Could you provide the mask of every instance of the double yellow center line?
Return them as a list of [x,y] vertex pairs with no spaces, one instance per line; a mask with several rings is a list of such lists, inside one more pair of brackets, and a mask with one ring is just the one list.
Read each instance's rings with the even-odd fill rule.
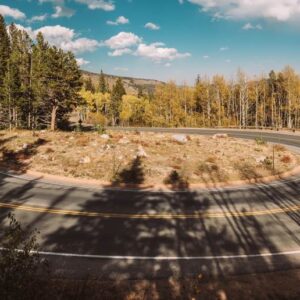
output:
[[292,212],[296,212],[300,211],[300,205],[289,206],[282,208],[267,209],[263,210],[253,211],[245,211],[239,212],[235,211],[233,212],[229,211],[225,212],[196,212],[192,214],[177,214],[169,213],[147,214],[112,213],[85,211],[72,210],[58,209],[34,206],[25,205],[18,203],[0,203],[0,208],[4,208],[29,212],[38,213],[44,213],[48,214],[69,216],[88,217],[94,217],[108,219],[154,219],[159,220],[182,219],[206,219],[229,218],[251,217],[258,216],[263,216],[286,213]]

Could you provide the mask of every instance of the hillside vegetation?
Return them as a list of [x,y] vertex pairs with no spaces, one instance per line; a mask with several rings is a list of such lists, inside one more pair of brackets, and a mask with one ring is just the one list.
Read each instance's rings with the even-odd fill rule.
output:
[[[146,94],[153,94],[157,85],[162,84],[164,83],[162,82],[157,80],[149,79],[135,78],[131,77],[117,76],[106,74],[103,75],[111,91],[116,82],[118,78],[122,78],[123,84],[127,94],[136,95],[138,95],[141,91]],[[99,79],[99,74],[83,70],[81,71],[83,79],[86,80],[90,78],[95,87],[96,86],[97,86]]]

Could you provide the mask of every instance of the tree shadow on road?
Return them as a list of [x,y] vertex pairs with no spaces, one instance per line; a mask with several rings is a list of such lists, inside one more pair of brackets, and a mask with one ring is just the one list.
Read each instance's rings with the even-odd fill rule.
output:
[[[66,270],[66,275],[73,278],[84,277],[91,279],[134,279],[169,278],[162,285],[156,280],[146,292],[144,299],[210,299],[202,285],[216,277],[225,280],[231,274],[268,272],[295,267],[293,257],[281,256],[248,256],[249,254],[276,253],[281,251],[281,245],[276,237],[278,233],[284,236],[290,247],[298,245],[297,231],[299,233],[298,212],[288,212],[278,215],[257,216],[253,215],[239,217],[238,214],[260,209],[269,209],[299,203],[300,185],[296,182],[275,186],[262,187],[257,184],[246,190],[227,189],[223,190],[213,189],[198,191],[188,190],[166,193],[160,192],[103,190],[97,191],[64,188],[55,192],[48,203],[48,208],[57,209],[68,207],[82,212],[100,212],[105,215],[91,216],[84,216],[48,214],[23,214],[29,227],[42,228],[40,244],[43,250],[56,252],[125,257],[117,259],[109,258],[96,259],[64,257],[49,260],[55,270]],[[211,287],[210,294],[213,300],[217,294],[221,289],[230,296],[230,291],[223,285],[216,284]],[[25,194],[20,194],[25,205],[29,196],[35,198],[35,186],[28,186]],[[197,259],[164,260],[154,259],[158,257],[197,257]],[[210,179],[205,178],[209,182],[220,182],[217,173],[213,172]],[[251,290],[249,297],[254,299],[258,290]],[[132,259],[128,256],[149,257],[146,259]],[[279,295],[273,294],[269,299],[280,299]],[[280,203],[283,198],[288,199],[286,204]],[[89,292],[83,291],[82,300]],[[174,286],[174,278],[180,279]],[[181,278],[190,278],[189,283]],[[159,214],[160,218],[152,217]],[[123,216],[108,216],[118,214]]]
[[[127,259],[104,259],[87,263],[87,267],[97,273],[96,278],[116,277],[141,279],[162,277],[175,278],[185,277],[209,279],[213,277],[226,278],[231,274],[239,274],[255,272],[263,272],[292,267],[292,262],[286,257],[269,257],[259,256],[249,258],[248,254],[275,253],[280,251],[277,241],[273,240],[270,234],[270,224],[273,216],[262,219],[256,216],[240,217],[234,217],[230,215],[242,212],[247,212],[252,205],[245,200],[250,196],[241,191],[236,198],[230,192],[222,191],[209,191],[196,192],[189,190],[184,192],[162,193],[133,192],[123,193],[108,190],[101,193],[96,193],[81,205],[81,211],[98,211],[134,215],[150,215],[150,217],[132,218],[91,218],[87,217],[79,218],[68,216],[63,217],[65,223],[46,238],[44,245],[57,251],[72,252],[74,248],[79,253],[121,256],[156,257],[166,256],[177,257],[210,257],[210,259],[178,260],[163,260],[159,261],[150,259],[141,260]],[[199,218],[178,218],[174,217],[158,219],[150,218],[154,211],[158,214],[199,214]],[[188,299],[199,296],[196,292],[186,291],[184,284],[178,285],[178,299]],[[224,218],[206,218],[201,216],[216,210],[224,214]],[[166,299],[166,289],[156,284],[154,288],[160,299]],[[63,264],[68,268],[72,269],[72,260],[64,259],[58,263]],[[170,283],[169,290],[175,288]],[[234,257],[225,260],[224,256]]]

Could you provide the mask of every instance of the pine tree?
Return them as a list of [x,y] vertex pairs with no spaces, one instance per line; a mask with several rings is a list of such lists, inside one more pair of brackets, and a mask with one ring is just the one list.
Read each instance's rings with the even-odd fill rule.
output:
[[111,98],[111,105],[110,110],[112,118],[112,124],[114,127],[117,123],[118,125],[120,114],[122,101],[122,97],[127,94],[126,93],[123,83],[121,78],[118,78],[114,86],[113,86]]
[[32,51],[31,72],[31,84],[33,95],[32,110],[31,108],[32,113],[30,123],[31,128],[35,128],[39,126],[45,126],[47,123],[45,116],[47,98],[48,98],[47,86],[49,83],[46,76],[46,70],[47,54],[49,46],[44,40],[44,36],[39,32],[36,39],[36,43],[33,47]]
[[101,70],[99,78],[99,82],[98,91],[103,94],[107,93],[108,92],[108,88],[107,84],[103,71]]
[[5,100],[5,105],[7,109],[8,122],[10,130],[18,125],[18,107],[21,106],[19,102],[21,98],[21,87],[20,64],[21,59],[20,54],[19,31],[15,25],[11,24],[9,27],[9,32],[11,43],[11,51],[10,56],[8,61],[8,65],[6,75],[4,80],[5,92],[4,90]]
[[50,117],[50,126],[51,130],[55,130],[58,123],[61,123],[65,121],[66,114],[70,112],[79,102],[80,98],[78,93],[81,87],[80,72],[74,56],[71,52],[66,53],[62,50],[55,47],[50,47],[47,52],[46,69],[46,77],[48,82],[47,87],[47,92],[48,96],[46,106],[48,112],[47,116]]
[[18,125],[26,128],[31,128],[31,121],[32,109],[33,97],[31,76],[32,66],[32,41],[26,31],[23,30],[18,32],[19,40],[19,71],[21,82],[21,93],[18,107],[19,121],[18,119],[19,124]]
[[[0,15],[0,109],[3,110],[4,103],[5,97],[5,79],[8,68],[8,64],[10,53],[10,43],[6,28],[6,25],[4,19],[2,15]],[[4,113],[2,110],[2,114],[4,115]],[[2,120],[2,115],[1,118]]]
[[201,78],[199,74],[198,74],[195,82],[195,86],[199,85],[201,82]]
[[[32,42],[28,34],[24,30],[20,30],[13,24],[11,24],[8,29],[9,33],[9,43],[5,51],[1,43],[1,48],[8,58],[6,62],[6,66],[5,77],[1,76],[1,93],[2,112],[5,117],[3,121],[11,127],[27,127],[27,121],[29,112],[31,108],[32,95],[31,86],[31,56]],[[1,65],[3,66],[4,59]]]
[[95,93],[95,88],[93,83],[91,77],[89,77],[85,80],[84,84],[85,86],[85,90],[87,91],[91,91],[89,92]]
[[65,124],[68,123],[68,114],[78,106],[82,103],[83,99],[80,97],[79,92],[82,87],[81,77],[81,73],[75,58],[74,54],[71,52],[63,53],[63,66],[64,90],[64,100],[60,103],[60,107],[58,117],[58,125],[62,128],[64,128]]

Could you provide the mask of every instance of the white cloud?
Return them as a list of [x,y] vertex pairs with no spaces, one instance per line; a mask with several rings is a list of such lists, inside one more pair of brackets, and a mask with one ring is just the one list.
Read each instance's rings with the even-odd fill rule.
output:
[[231,59],[226,59],[225,62],[227,63],[231,63]]
[[146,24],[145,25],[144,27],[151,30],[159,30],[160,28],[161,27],[151,22],[150,22]]
[[129,19],[125,18],[127,17],[121,16],[117,18],[116,21],[107,21],[107,24],[110,25],[114,25],[116,26],[122,24],[122,25],[124,24],[128,24],[130,22]]
[[42,15],[34,16],[30,19],[27,21],[30,23],[37,22],[41,22],[47,19],[48,18],[48,14],[44,14]]
[[131,54],[132,52],[132,50],[128,48],[123,48],[125,49],[117,49],[113,51],[108,53],[109,56],[113,57],[117,57],[122,56],[126,54]]
[[134,46],[138,44],[142,41],[142,39],[136,35],[130,32],[120,32],[120,33],[116,35],[105,41],[105,45],[112,49],[122,49]]
[[116,71],[127,72],[128,70],[128,68],[119,67],[115,67],[114,70]]
[[165,43],[160,42],[156,42],[151,44],[156,47],[161,47],[165,46]]
[[203,58],[204,59],[206,60],[210,58],[208,55],[204,55]]
[[68,17],[72,17],[74,15],[75,11],[72,9],[68,8],[64,6],[55,6],[55,13],[51,15],[53,18]]
[[92,10],[99,9],[106,11],[111,11],[115,10],[115,5],[113,1],[99,0],[74,0],[79,3],[85,4],[89,7],[88,8]]
[[[87,5],[89,9],[93,10],[98,9],[100,9],[106,11],[111,11],[115,10],[115,6],[114,1],[108,0],[74,0],[75,2]],[[70,9],[65,7],[65,2],[68,2],[64,0],[39,0],[40,4],[41,3],[49,2],[52,3],[56,6],[59,6],[65,9],[70,10]]]
[[262,30],[262,26],[259,24],[254,25],[251,23],[247,23],[241,28],[244,30]]
[[82,58],[77,58],[76,60],[78,65],[81,66],[82,66],[86,65],[90,63],[89,61],[85,60]]
[[167,63],[166,62],[165,67],[171,67],[173,65],[171,63]]
[[219,50],[222,52],[230,50],[229,49],[229,47],[225,46],[226,47],[221,47]]
[[159,63],[163,61],[172,61],[176,59],[183,58],[191,56],[191,54],[189,53],[179,53],[177,49],[164,47],[162,43],[153,43],[148,45],[143,43],[138,46],[137,52],[136,50],[135,55],[142,57],[151,59],[151,60]]
[[108,55],[114,57],[129,54],[136,56],[147,58],[157,63],[168,63],[176,59],[183,58],[191,56],[191,53],[180,53],[177,49],[173,48],[167,48],[164,43],[158,42],[150,44],[144,44],[142,38],[132,33],[124,32],[120,32],[120,33],[112,37],[104,42],[104,46],[105,45],[113,51],[109,51]]
[[53,18],[68,17],[72,17],[75,13],[76,12],[72,9],[65,6],[65,0],[39,0],[40,3],[44,3],[48,2],[53,4],[55,12],[50,16]]
[[96,50],[101,44],[97,41],[92,39],[84,38],[79,38],[75,40],[67,40],[58,45],[59,47],[66,51],[71,51],[75,53],[92,52]]
[[24,13],[17,9],[9,7],[9,6],[4,5],[0,5],[0,14],[6,17],[10,17],[16,19],[23,19],[27,16]]
[[44,3],[48,2],[52,3],[56,5],[64,5],[64,0],[39,0],[40,3]]
[[123,16],[121,16],[117,18],[116,22],[119,24],[128,24],[129,23],[129,19],[128,19]]
[[278,21],[288,21],[294,19],[300,18],[300,0],[186,0],[192,3],[198,5],[202,8],[203,11],[209,12],[213,14],[216,18],[239,19],[262,18],[270,19],[274,19]]
[[76,35],[73,29],[67,28],[59,25],[53,26],[45,26],[34,30],[30,27],[23,27],[22,25],[16,24],[19,29],[26,31],[33,40],[40,31],[43,35],[45,39],[49,44],[53,45],[66,51],[71,51],[75,53],[91,52],[95,50],[103,44],[93,39],[83,38],[76,38]]
[[68,28],[58,25],[54,26],[45,26],[38,29],[34,31],[36,33],[41,32],[46,40],[51,44],[58,46],[66,42],[67,41],[72,41],[75,35],[75,33],[73,29]]

